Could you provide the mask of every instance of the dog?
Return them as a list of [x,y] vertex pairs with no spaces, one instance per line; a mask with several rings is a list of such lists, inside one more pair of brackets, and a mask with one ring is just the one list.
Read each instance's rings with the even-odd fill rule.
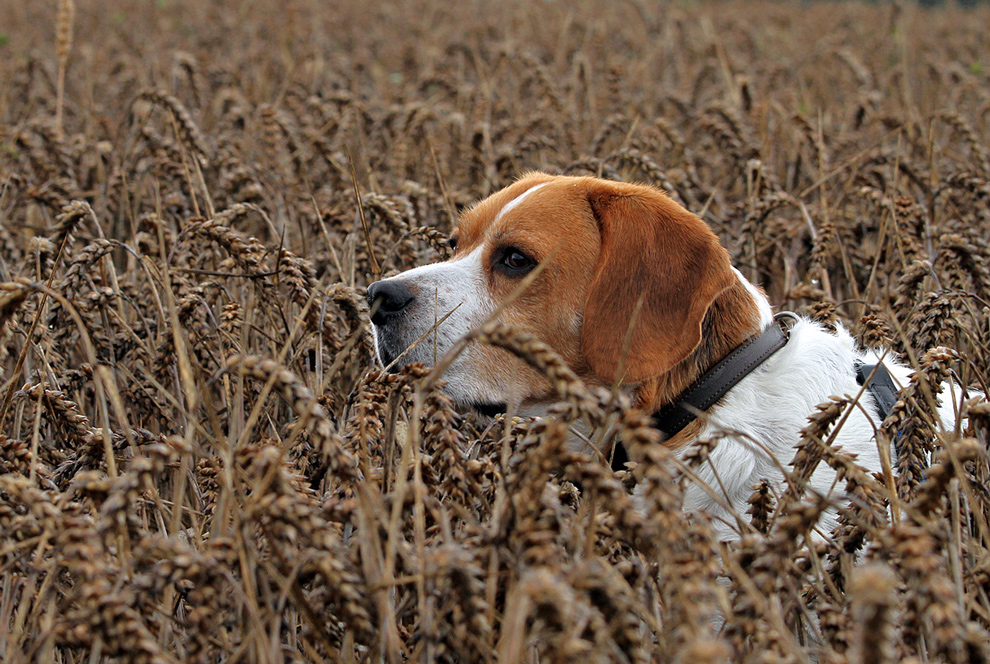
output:
[[[680,454],[693,442],[726,430],[744,434],[721,441],[697,472],[708,491],[696,483],[686,490],[684,509],[707,512],[721,539],[738,538],[735,514],[744,514],[754,485],[765,478],[783,486],[784,472],[810,414],[832,395],[861,395],[861,408],[853,409],[834,440],[869,472],[881,471],[881,458],[874,435],[883,418],[883,402],[908,381],[910,369],[890,357],[858,349],[849,333],[840,327],[834,332],[806,318],[786,317],[786,329],[775,317],[766,295],[731,265],[729,254],[706,223],[654,187],[592,178],[530,173],[466,211],[450,236],[451,258],[445,262],[419,267],[370,285],[368,292],[377,354],[384,365],[417,362],[431,364],[470,330],[497,313],[498,320],[531,333],[554,349],[573,371],[588,384],[626,390],[640,408],[682,420],[663,444]],[[541,374],[505,350],[473,343],[445,370],[446,390],[457,403],[490,415],[511,406],[514,413],[537,416],[558,399],[551,385]],[[715,372],[737,379],[724,393],[706,393],[700,418],[693,407],[677,406],[683,397]],[[811,489],[826,497],[838,491],[834,470],[821,463],[809,482]],[[955,417],[952,399],[943,398],[938,409],[944,427],[951,429]],[[522,294],[497,311],[500,305],[539,264],[542,268]],[[752,344],[775,347],[743,365],[724,364],[752,352]],[[863,366],[886,381],[876,390],[863,390]],[[833,510],[818,525],[826,533],[836,524]],[[446,315],[446,319],[420,343],[401,355]]]

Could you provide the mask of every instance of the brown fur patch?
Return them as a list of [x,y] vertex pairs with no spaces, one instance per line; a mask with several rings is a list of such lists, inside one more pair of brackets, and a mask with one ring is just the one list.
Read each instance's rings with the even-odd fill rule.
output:
[[[658,410],[742,341],[759,331],[756,304],[732,271],[727,252],[705,223],[655,188],[584,177],[560,177],[534,172],[476,205],[464,215],[457,229],[459,256],[483,246],[483,264],[494,303],[502,302],[520,282],[497,271],[492,263],[506,247],[515,247],[546,266],[526,292],[504,310],[499,319],[532,333],[553,348],[580,377],[593,384],[612,386],[621,365],[621,384],[636,384],[637,402],[645,409]],[[538,373],[507,358],[505,351],[485,347],[474,354],[483,371],[511,379],[530,404],[554,399],[548,383]],[[506,211],[504,207],[538,184],[546,184]],[[631,334],[628,327],[638,306],[639,310]],[[670,443],[675,444],[686,437],[677,435]]]

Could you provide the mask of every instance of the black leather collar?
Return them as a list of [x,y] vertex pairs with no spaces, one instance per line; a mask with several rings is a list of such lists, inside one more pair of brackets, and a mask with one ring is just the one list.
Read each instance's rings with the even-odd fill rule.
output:
[[[798,317],[790,312],[780,312],[775,317],[775,324],[744,342],[707,371],[675,399],[653,415],[653,424],[663,435],[664,440],[673,437],[697,418],[697,414],[708,410],[744,378],[787,343],[790,331]],[[612,454],[611,465],[614,470],[622,470],[629,458],[620,442],[615,443]]]

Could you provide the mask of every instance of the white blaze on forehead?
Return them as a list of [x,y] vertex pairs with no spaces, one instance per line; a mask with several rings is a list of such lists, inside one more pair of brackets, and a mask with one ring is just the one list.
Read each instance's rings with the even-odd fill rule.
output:
[[528,196],[548,184],[550,182],[544,182],[546,183],[539,184],[527,190],[505,205],[496,216],[493,223],[499,222],[503,217],[505,215],[521,203]]

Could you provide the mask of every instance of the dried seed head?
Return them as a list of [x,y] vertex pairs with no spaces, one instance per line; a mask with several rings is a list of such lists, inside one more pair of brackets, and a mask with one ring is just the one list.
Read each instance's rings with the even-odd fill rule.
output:
[[895,611],[899,601],[897,597],[899,582],[895,574],[888,566],[876,562],[858,567],[853,571],[849,586],[850,599],[854,614],[853,619],[856,626],[851,661],[863,664],[890,662],[894,660],[894,651],[893,647],[896,615]]
[[57,21],[56,54],[61,67],[65,67],[71,47],[72,43],[73,24],[75,15],[75,4],[73,0],[59,0],[58,8]]

